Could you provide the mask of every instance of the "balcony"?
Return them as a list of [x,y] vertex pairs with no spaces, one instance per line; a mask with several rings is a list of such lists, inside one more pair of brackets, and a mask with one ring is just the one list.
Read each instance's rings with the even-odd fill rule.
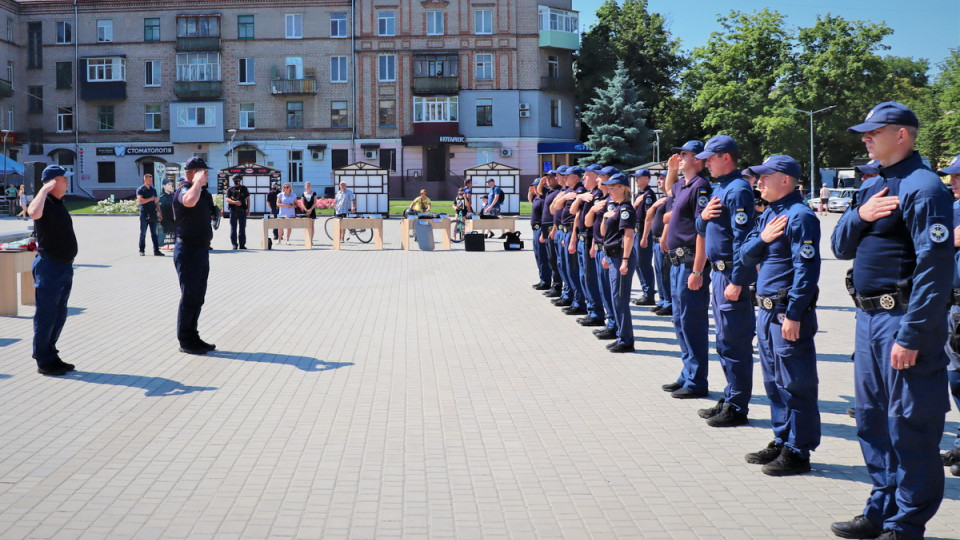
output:
[[92,82],[82,79],[80,80],[80,99],[87,101],[122,100],[126,99],[126,81],[96,81]]
[[458,77],[414,77],[413,82],[413,93],[444,94],[456,94],[459,90],[459,81]]
[[189,52],[218,51],[221,49],[221,38],[218,36],[206,37],[177,37],[176,50],[179,52]]
[[574,89],[574,81],[572,77],[541,77],[540,89],[547,92],[555,92],[559,93],[566,92],[572,92]]
[[571,50],[578,50],[579,46],[579,34],[575,32],[569,32],[553,30],[539,30],[539,47],[547,47]]
[[273,95],[310,95],[315,94],[319,91],[316,77],[305,77],[300,79],[273,79],[271,82],[271,90]]
[[209,99],[221,98],[222,94],[222,81],[176,81],[174,88],[175,94],[178,99],[186,100]]
[[9,81],[0,79],[0,97],[13,97],[13,92],[12,83]]

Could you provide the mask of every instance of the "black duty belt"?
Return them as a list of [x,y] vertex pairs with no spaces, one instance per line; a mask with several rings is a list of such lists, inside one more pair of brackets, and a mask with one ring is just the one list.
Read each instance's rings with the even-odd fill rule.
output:
[[711,261],[711,265],[713,269],[722,272],[728,269],[733,270],[733,261],[723,260],[719,260],[717,261]]
[[622,257],[624,250],[622,245],[618,244],[616,245],[607,245],[603,246],[603,250],[606,255],[610,257]]
[[[755,303],[760,308],[766,311],[777,311],[778,306],[786,307],[789,302],[788,292],[792,289],[788,288],[783,288],[778,290],[777,295],[766,296],[757,294]],[[815,309],[819,291],[817,291],[807,308],[807,311]]]
[[[845,281],[848,292],[853,299],[856,307],[864,311],[892,310],[899,309],[906,311],[911,291],[911,287],[910,280],[904,280],[897,283],[895,290],[871,296],[863,296],[856,291],[853,282],[853,270],[851,267],[847,273]],[[952,294],[950,298],[956,298]]]
[[954,288],[956,289],[952,289],[951,300],[951,305],[960,306],[960,289]]
[[687,247],[680,247],[675,249],[666,251],[668,252],[666,253],[670,263],[675,266],[679,266],[693,263],[695,255],[695,248]]
[[532,229],[535,230],[540,230],[541,226],[540,224],[532,224]]
[[592,232],[582,232],[578,233],[578,241],[588,242],[592,241]]
[[570,225],[562,225],[562,224],[557,226],[558,229],[563,232],[567,232],[567,233],[572,231],[572,226]]
[[660,243],[661,239],[661,237],[659,236],[652,236],[653,241],[657,243]]

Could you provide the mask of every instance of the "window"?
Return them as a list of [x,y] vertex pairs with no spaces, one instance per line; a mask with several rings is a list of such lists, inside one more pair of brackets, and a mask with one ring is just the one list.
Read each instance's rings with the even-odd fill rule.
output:
[[238,39],[254,39],[255,34],[254,31],[254,15],[238,15]]
[[125,58],[115,57],[111,58],[93,58],[87,59],[87,82],[100,82],[125,81]]
[[578,13],[544,6],[539,6],[539,30],[544,31],[548,30],[572,33],[578,33]]
[[57,21],[56,26],[57,33],[56,40],[56,44],[68,44],[72,43],[72,23],[68,21]]
[[560,100],[551,100],[550,105],[550,110],[551,126],[556,127],[561,127],[561,104]]
[[144,42],[160,42],[160,18],[144,18]]
[[303,61],[302,57],[287,57],[285,61],[285,78],[297,80],[303,79],[304,75],[303,70]]
[[548,77],[553,78],[559,78],[559,57],[551,55],[552,56],[548,56],[547,65],[548,63]]
[[43,93],[43,86],[28,86],[28,108],[27,113],[42,113]]
[[102,105],[98,107],[98,131],[113,131],[115,128],[115,113],[113,105]]
[[240,129],[255,129],[255,103],[242,103],[240,106],[240,114],[239,125]]
[[12,105],[8,105],[7,109],[6,122],[6,129],[11,130],[11,131],[15,130],[14,115],[14,109]]
[[218,52],[205,52],[201,53],[177,53],[177,81],[220,81],[220,56]]
[[145,79],[144,86],[151,87],[157,87],[161,86],[161,62],[157,60],[147,60],[144,64]]
[[303,150],[288,150],[288,181],[296,183],[303,182]]
[[303,102],[287,102],[286,107],[286,127],[289,129],[303,129]]
[[391,82],[396,80],[396,55],[388,54],[390,55],[380,55],[378,58],[378,80],[381,82]]
[[42,68],[42,27],[40,22],[32,22],[28,24],[28,60],[27,69],[38,69]]
[[216,37],[220,36],[219,25],[219,16],[185,16],[177,18],[177,37]]
[[381,12],[378,16],[378,36],[395,36],[395,14],[392,12]]
[[100,43],[113,42],[113,20],[97,20],[97,41]]
[[184,106],[179,108],[178,113],[178,127],[214,127],[216,118],[214,106]]
[[145,131],[159,131],[162,129],[161,118],[161,104],[147,104],[145,107]]
[[444,13],[441,11],[426,11],[427,23],[427,35],[444,35]]
[[378,113],[378,123],[380,127],[396,127],[396,100],[389,99],[387,100],[379,100]]
[[285,37],[288,39],[300,39],[303,37],[302,28],[302,24],[303,14],[285,14]]
[[476,101],[477,126],[493,126],[493,102],[492,98],[478,98]]
[[396,149],[380,149],[379,154],[380,168],[386,170],[393,172],[396,172]]
[[57,119],[57,132],[64,133],[73,131],[73,107],[62,107],[58,108]]
[[6,40],[10,42],[14,42],[14,21],[12,17],[7,17],[6,22]]
[[28,135],[29,147],[28,154],[34,155],[43,154],[43,146],[44,142],[43,135],[43,129],[37,128],[30,128],[28,131]]
[[248,164],[257,163],[257,151],[248,149],[245,150],[241,149],[236,152],[237,162],[239,164]]
[[98,169],[98,182],[103,183],[116,183],[116,175],[115,162],[111,161],[103,161],[97,163]]
[[332,13],[330,19],[330,37],[339,38],[347,37],[346,13]]
[[7,60],[7,67],[6,80],[12,84],[14,83],[14,79],[15,65],[12,60]]
[[254,84],[255,60],[254,58],[239,58],[239,79],[238,83],[242,85]]
[[476,60],[475,78],[478,80],[493,80],[493,54],[477,54],[475,58]]
[[338,169],[344,167],[349,164],[348,157],[349,159],[349,151],[345,149],[331,149],[331,169]]
[[332,56],[330,62],[331,67],[330,80],[331,83],[347,83],[347,56]]
[[331,127],[348,127],[349,123],[349,119],[347,107],[347,101],[331,101]]
[[447,97],[414,97],[414,117],[413,121],[416,123],[427,122],[454,122],[458,121],[458,97],[454,96]]
[[476,10],[474,13],[474,34],[492,34],[492,10]]
[[414,77],[458,77],[458,57],[455,55],[418,55],[414,57]]
[[68,89],[72,88],[73,77],[72,70],[72,62],[56,62],[56,89]]

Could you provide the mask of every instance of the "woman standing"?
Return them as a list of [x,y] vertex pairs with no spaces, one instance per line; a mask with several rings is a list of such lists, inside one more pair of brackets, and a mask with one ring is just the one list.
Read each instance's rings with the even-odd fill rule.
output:
[[16,217],[21,218],[24,220],[28,220],[27,211],[27,203],[26,196],[24,188],[24,184],[21,184],[18,189],[18,197],[19,205],[21,208],[21,212]]
[[617,206],[603,214],[601,229],[605,258],[602,266],[607,269],[611,292],[611,305],[615,322],[616,340],[606,347],[613,353],[633,352],[635,348],[630,303],[631,283],[638,264],[638,256],[634,248],[634,239],[637,220],[636,212],[630,200],[630,183],[628,178],[618,172],[603,184],[609,186],[610,200]]
[[[319,199],[313,190],[310,182],[306,182],[304,185],[304,193],[297,201],[302,211],[309,219],[314,220],[316,219],[316,210],[319,203]],[[311,230],[310,237],[312,240],[314,222],[310,221]]]
[[[292,191],[292,187],[290,183],[284,183],[282,191],[277,198],[277,205],[279,209],[279,217],[284,218],[291,218],[295,217],[295,209],[296,197]],[[290,246],[290,240],[292,229],[287,227],[286,229],[281,229],[279,241],[282,243],[284,240],[284,232],[286,235],[286,244]]]

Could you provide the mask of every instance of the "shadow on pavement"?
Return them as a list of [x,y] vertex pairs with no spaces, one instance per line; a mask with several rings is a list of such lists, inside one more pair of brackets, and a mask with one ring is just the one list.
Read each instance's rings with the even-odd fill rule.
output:
[[113,267],[111,265],[89,264],[74,264],[73,266],[76,268],[109,268]]
[[19,338],[0,338],[0,347],[4,347],[9,346],[22,340]]
[[12,375],[6,374],[0,374],[0,380],[7,379],[12,377]]
[[134,375],[75,371],[62,378],[92,383],[120,386],[145,389],[145,397],[155,397],[176,396],[201,391],[217,390],[217,387],[209,387],[189,386],[176,381],[160,377],[150,377]]
[[[840,480],[847,480],[871,485],[872,482],[869,476],[865,465],[844,465],[829,463],[823,463],[816,460],[816,453],[812,453],[811,462],[813,470],[809,475]],[[868,494],[864,491],[864,500]]]
[[336,369],[344,367],[353,366],[354,362],[328,362],[309,357],[260,352],[248,353],[218,350],[207,353],[207,356],[213,357],[239,360],[251,362],[257,362],[290,365],[307,372],[318,372]]
[[817,362],[845,362],[852,363],[853,361],[850,354],[824,353],[817,353]]
[[823,437],[829,437],[840,438],[856,442],[858,441],[856,425],[850,425],[825,422],[821,422],[821,432]]
[[655,356],[660,356],[676,358],[682,358],[682,353],[678,350],[671,350],[667,351],[661,350],[637,349],[636,348],[635,353],[648,355]]

